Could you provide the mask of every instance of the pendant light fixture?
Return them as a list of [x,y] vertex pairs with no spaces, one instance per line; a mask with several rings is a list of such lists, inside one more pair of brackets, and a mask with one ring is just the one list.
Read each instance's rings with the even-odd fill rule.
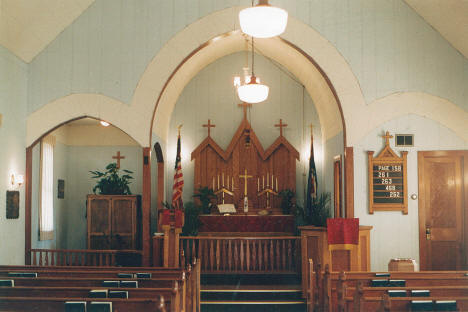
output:
[[245,82],[241,83],[240,77],[235,77],[234,84],[237,88],[238,97],[242,101],[248,103],[259,103],[264,101],[267,99],[269,92],[269,87],[260,83],[260,79],[255,76],[254,69],[254,39],[252,36],[252,71],[250,76],[248,76],[247,68],[244,68],[244,81]]
[[258,5],[244,9],[239,12],[239,18],[240,26],[243,32],[253,37],[260,38],[270,38],[279,35],[284,32],[287,24],[288,14],[286,10],[269,5],[267,0],[259,0]]

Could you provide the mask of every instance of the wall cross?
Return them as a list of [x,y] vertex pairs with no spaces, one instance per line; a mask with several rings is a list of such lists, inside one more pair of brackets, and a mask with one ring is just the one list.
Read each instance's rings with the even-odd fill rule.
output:
[[120,151],[118,151],[116,156],[112,156],[113,159],[117,159],[117,169],[120,169],[120,161],[121,159],[125,159],[125,156],[121,156],[120,153]]
[[284,124],[283,125],[282,120],[281,118],[279,124],[276,124],[273,126],[281,128],[280,129],[280,136],[283,136],[283,127],[287,127],[288,125],[289,124]]
[[386,142],[386,144],[385,142],[386,146],[389,146],[389,139],[394,137],[392,136],[394,135],[390,135],[388,130],[387,132],[386,130],[386,134],[381,137],[385,138]]
[[211,128],[217,127],[215,126],[217,125],[211,124],[211,121],[212,120],[208,119],[208,123],[206,124],[201,125],[204,127],[207,127],[208,129],[208,137],[210,137],[210,132]]
[[247,180],[248,178],[252,178],[254,176],[248,175],[247,174],[247,169],[244,169],[244,175],[239,175],[239,177],[244,179],[244,194],[246,198],[247,196]]

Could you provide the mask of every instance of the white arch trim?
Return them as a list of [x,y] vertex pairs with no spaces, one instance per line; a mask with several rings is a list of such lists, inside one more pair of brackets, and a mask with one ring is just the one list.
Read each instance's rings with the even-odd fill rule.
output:
[[446,99],[426,93],[420,92],[398,92],[378,99],[372,102],[368,107],[367,113],[369,117],[367,127],[362,126],[361,138],[381,124],[392,119],[409,114],[414,114],[431,119],[441,124],[455,132],[459,137],[468,142],[468,112],[456,105]]
[[28,116],[27,123],[26,146],[30,146],[32,144],[44,134],[61,124],[70,120],[85,116],[91,117],[107,121],[125,132],[138,142],[141,146],[145,146],[147,139],[135,125],[138,125],[138,114],[126,104],[112,98],[98,94],[73,94],[54,100]]

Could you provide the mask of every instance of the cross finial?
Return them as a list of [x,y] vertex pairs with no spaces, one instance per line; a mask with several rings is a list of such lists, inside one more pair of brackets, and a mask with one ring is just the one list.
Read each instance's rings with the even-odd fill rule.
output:
[[313,124],[311,124],[309,125],[311,133],[311,138],[313,138]]
[[248,107],[252,107],[252,104],[251,103],[247,103],[243,102],[244,103],[238,104],[238,106],[243,108],[244,119],[247,119],[247,109]]
[[385,143],[386,146],[389,146],[389,139],[394,137],[392,136],[394,135],[390,135],[388,130],[387,132],[386,130],[386,134],[381,137],[385,138],[386,142]]
[[180,132],[183,125],[181,123],[180,126],[179,124],[177,128],[178,130],[178,135],[180,138]]
[[287,127],[288,125],[289,124],[284,124],[283,125],[282,120],[281,118],[279,124],[276,124],[273,126],[281,128],[280,129],[280,136],[283,136],[283,127]]
[[113,159],[117,159],[117,169],[120,169],[120,161],[121,159],[125,159],[125,156],[121,156],[120,153],[120,151],[118,151],[116,156],[112,156]]
[[212,124],[211,125],[211,121],[212,120],[208,119],[208,123],[206,124],[201,125],[204,127],[207,127],[208,129],[208,137],[210,137],[210,131],[212,127],[216,127],[216,125]]

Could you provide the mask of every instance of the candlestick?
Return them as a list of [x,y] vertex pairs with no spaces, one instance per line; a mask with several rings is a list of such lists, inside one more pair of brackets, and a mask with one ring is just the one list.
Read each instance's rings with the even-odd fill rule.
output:
[[267,189],[269,186],[269,172],[267,172]]
[[213,185],[213,192],[215,189],[215,180],[214,176],[212,181]]
[[218,190],[220,187],[220,178],[218,173],[217,178]]
[[271,176],[271,186],[272,190],[274,187],[274,183],[272,182],[274,182],[273,177],[273,173]]
[[263,174],[262,176],[262,191],[265,187],[265,183],[263,182],[265,182],[265,178]]
[[232,189],[230,190],[234,191],[234,179],[232,176],[232,182],[231,187]]
[[276,176],[276,192],[278,192],[278,180]]
[[227,188],[229,191],[229,176],[227,176]]
[[260,191],[259,178],[258,179],[257,183],[258,189],[258,193]]
[[222,185],[224,188],[224,171],[222,174]]

